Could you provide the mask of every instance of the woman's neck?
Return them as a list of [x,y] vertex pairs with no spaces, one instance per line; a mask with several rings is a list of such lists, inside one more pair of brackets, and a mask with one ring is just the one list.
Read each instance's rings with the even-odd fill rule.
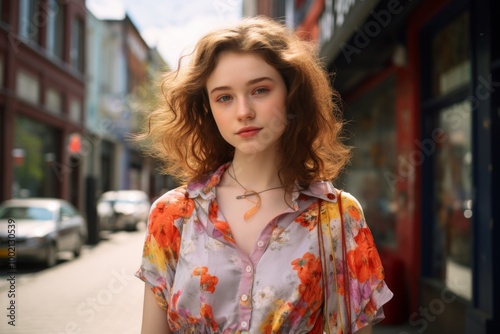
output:
[[259,155],[242,155],[236,153],[234,158],[232,164],[226,172],[228,172],[242,185],[246,188],[258,191],[273,187],[281,186],[278,173],[278,164],[275,156]]

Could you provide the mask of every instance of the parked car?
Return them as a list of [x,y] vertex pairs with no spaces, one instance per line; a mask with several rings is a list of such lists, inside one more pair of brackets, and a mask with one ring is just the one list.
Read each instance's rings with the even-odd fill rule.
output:
[[142,222],[146,222],[151,204],[148,196],[145,192],[137,190],[121,190],[117,191],[109,191],[102,194],[98,200],[97,205],[97,211],[101,229],[114,231],[127,230],[131,231],[136,230],[139,223]]
[[15,249],[10,248],[15,254],[16,260],[33,260],[44,263],[48,267],[55,265],[58,259],[58,253],[62,251],[71,251],[75,257],[80,256],[82,248],[87,239],[87,225],[85,220],[79,212],[67,201],[54,198],[25,198],[7,200],[0,205],[0,259],[4,262],[9,256],[9,246],[12,246],[12,238],[15,237]]

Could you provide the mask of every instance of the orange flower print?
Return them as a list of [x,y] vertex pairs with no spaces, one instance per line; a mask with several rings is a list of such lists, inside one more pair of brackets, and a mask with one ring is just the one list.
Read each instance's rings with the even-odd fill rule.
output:
[[153,287],[152,286],[152,291],[154,294],[157,301],[161,308],[165,309],[165,311],[168,307],[168,304],[165,299],[163,293],[163,292],[165,289],[165,283],[163,283],[157,286]]
[[317,202],[316,204],[306,210],[294,220],[298,223],[303,227],[308,228],[309,231],[313,230],[315,226],[317,221],[318,206]]
[[381,261],[379,256],[371,233],[368,228],[361,228],[354,239],[357,245],[355,248],[347,253],[347,260],[350,271],[355,274],[355,276],[360,283],[363,283],[373,276],[380,280],[384,280],[384,273]]
[[208,268],[204,266],[202,267],[197,267],[193,270],[192,274],[195,276],[200,276],[200,284],[202,291],[205,291],[210,293],[214,293],[215,289],[215,285],[216,286],[218,282],[218,278],[209,274],[208,273]]
[[213,318],[213,314],[211,306],[207,304],[203,303],[201,305],[200,311],[200,315],[205,319],[206,323],[213,331],[217,331],[218,329],[218,325]]
[[168,314],[171,322],[177,323],[180,317],[179,318],[179,313],[174,310],[177,310],[177,303],[181,293],[181,290],[179,290],[172,296],[171,303],[172,303],[168,309]]
[[181,198],[177,201],[167,202],[159,202],[152,211],[150,217],[149,232],[154,238],[161,248],[165,248],[170,247],[177,255],[180,245],[180,234],[178,229],[173,222],[178,218],[191,216],[194,206],[193,200]]
[[352,217],[355,221],[360,221],[361,219],[361,213],[357,207],[353,206],[348,206],[347,208],[347,212],[351,218]]
[[209,219],[213,224],[216,229],[221,233],[225,240],[234,243],[234,239],[228,223],[222,220],[218,220],[218,204],[214,201],[213,201],[210,206],[209,211]]
[[298,272],[298,276],[302,284],[310,284],[314,281],[318,280],[321,276],[321,263],[319,258],[309,252],[307,252],[303,257],[292,261],[293,269]]
[[[301,298],[308,306],[312,306],[316,302],[321,302],[321,292],[322,292],[320,284],[322,269],[320,259],[311,253],[307,252],[303,257],[292,261],[293,269],[296,270],[301,283],[298,288],[302,298]],[[303,315],[307,309],[301,310],[295,310]]]

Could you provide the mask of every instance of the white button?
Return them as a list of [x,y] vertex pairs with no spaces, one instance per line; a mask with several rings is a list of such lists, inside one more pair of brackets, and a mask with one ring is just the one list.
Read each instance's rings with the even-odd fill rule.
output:
[[258,241],[257,245],[259,246],[257,247],[263,247],[264,246],[264,242],[262,241]]
[[251,266],[247,266],[246,268],[246,272],[251,272],[252,271],[252,267]]
[[246,328],[248,325],[246,321],[242,321],[241,323],[241,327]]
[[246,301],[248,300],[248,295],[244,294],[241,296],[241,300],[245,302]]

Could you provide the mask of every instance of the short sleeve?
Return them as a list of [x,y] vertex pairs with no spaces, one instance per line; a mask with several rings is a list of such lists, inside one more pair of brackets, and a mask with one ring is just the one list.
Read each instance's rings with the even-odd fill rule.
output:
[[347,251],[346,254],[349,282],[349,290],[351,309],[351,315],[350,324],[353,332],[364,327],[370,323],[374,324],[384,319],[384,315],[382,306],[392,298],[393,294],[384,281],[384,269],[371,232],[365,220],[362,208],[359,203],[353,196],[348,193],[342,193],[342,208],[344,221]]
[[185,191],[181,187],[168,192],[155,201],[152,206],[149,215],[145,240],[143,250],[142,261],[140,267],[134,275],[151,286],[159,306],[166,310],[168,305],[168,296],[174,280],[179,254],[181,239],[182,227],[186,218],[191,217],[194,207],[193,201],[185,196]]

